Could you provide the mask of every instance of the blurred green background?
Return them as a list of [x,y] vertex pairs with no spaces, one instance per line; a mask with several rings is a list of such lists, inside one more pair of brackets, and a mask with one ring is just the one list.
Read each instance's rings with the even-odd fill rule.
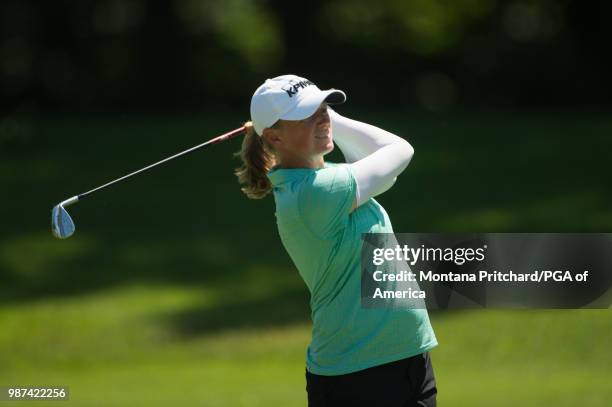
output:
[[[605,51],[611,28],[603,20],[611,6],[603,2],[481,0],[288,2],[274,1],[131,1],[75,2],[4,1],[0,6],[0,182],[2,218],[0,236],[0,385],[69,386],[72,405],[306,406],[304,359],[310,333],[308,294],[276,234],[273,200],[249,201],[240,191],[232,173],[240,140],[220,144],[111,188],[70,208],[78,232],[65,242],[52,239],[49,228],[50,208],[60,201],[236,127],[248,118],[249,96],[264,78],[288,72],[304,75],[322,86],[346,89],[350,101],[337,110],[344,115],[383,127],[408,139],[416,148],[415,158],[393,189],[380,197],[398,232],[609,232],[612,228],[609,158],[612,144],[610,53]],[[443,406],[607,406],[612,396],[612,323],[609,310],[485,310],[430,313],[440,346],[431,352]],[[336,150],[330,160],[342,159]]]

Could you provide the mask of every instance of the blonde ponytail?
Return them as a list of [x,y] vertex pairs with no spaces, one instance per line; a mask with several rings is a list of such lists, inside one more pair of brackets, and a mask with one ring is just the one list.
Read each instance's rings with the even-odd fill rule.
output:
[[242,191],[251,199],[261,199],[271,192],[272,186],[270,181],[267,176],[267,172],[277,163],[271,150],[260,136],[255,131],[251,122],[249,121],[244,124],[245,128],[245,134],[240,152],[236,153],[241,158],[243,165],[235,170],[235,174],[242,187]]

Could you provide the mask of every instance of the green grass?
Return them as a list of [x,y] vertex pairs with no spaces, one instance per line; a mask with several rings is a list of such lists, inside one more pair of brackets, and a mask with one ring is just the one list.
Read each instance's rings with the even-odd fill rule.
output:
[[[168,322],[167,315],[199,308],[215,307],[213,299],[217,295],[206,287],[156,286],[122,286],[99,294],[3,307],[0,313],[1,384],[68,385],[72,402],[81,405],[166,405],[172,402],[178,405],[188,405],[195,401],[206,406],[239,405],[304,405],[303,358],[309,335],[309,323],[294,323],[283,325],[249,324],[196,336],[177,333]],[[542,311],[472,311],[433,314],[432,319],[440,344],[432,355],[440,391],[440,402],[449,405],[497,405],[546,405],[573,406],[579,400],[581,405],[605,406],[612,395],[610,386],[612,358],[609,343],[612,326],[608,310]]]
[[[215,307],[212,300],[216,295],[210,289],[173,286],[139,286],[124,286],[101,294],[3,307],[0,314],[1,384],[68,385],[71,392],[71,402],[78,405],[188,405],[197,400],[198,404],[210,406],[305,405],[304,380],[304,352],[309,336],[309,323],[293,323],[285,325],[245,325],[196,336],[178,334],[168,323],[167,315],[197,308]],[[431,353],[440,390],[440,402],[446,405],[525,405],[606,406],[612,394],[610,386],[612,358],[609,348],[611,326],[609,310],[541,311],[477,311],[434,313],[431,318],[441,345]]]
[[[230,157],[240,144],[236,141],[218,145],[102,193],[69,209],[78,227],[75,236],[63,242],[50,237],[49,210],[57,202],[239,125],[242,117],[225,113],[206,117],[76,117],[16,118],[15,134],[0,134],[0,174],[0,187],[3,192],[0,243],[0,385],[67,385],[74,405],[108,405],[305,406],[304,356],[310,333],[308,295],[276,233],[273,200],[249,201],[241,195],[231,171],[239,163]],[[612,215],[608,157],[612,147],[612,119],[602,114],[518,114],[487,112],[435,116],[405,112],[379,113],[365,110],[356,116],[402,134],[416,146],[415,160],[393,188],[380,198],[398,231],[605,232],[612,230]],[[432,352],[442,406],[607,406],[612,396],[612,353],[609,349],[612,327],[609,310],[501,311],[432,312],[432,322],[441,345]]]
[[[0,337],[1,363],[0,382],[10,384],[52,384],[69,386],[72,400],[75,404],[108,405],[168,405],[173,399],[177,405],[188,405],[197,400],[205,405],[300,405],[304,351],[308,338],[308,326],[302,323],[268,328],[245,325],[207,335],[190,336],[175,332],[167,315],[207,306],[216,295],[206,288],[195,288],[139,285],[122,287],[100,294],[7,307],[0,313],[0,323],[4,328]],[[272,382],[270,378],[282,378],[281,386]]]

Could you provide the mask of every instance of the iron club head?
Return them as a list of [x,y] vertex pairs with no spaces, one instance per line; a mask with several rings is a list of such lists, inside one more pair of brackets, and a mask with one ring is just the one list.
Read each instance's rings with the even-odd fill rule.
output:
[[70,205],[78,201],[78,197],[73,197],[65,201],[64,201],[53,207],[52,212],[51,220],[52,232],[55,237],[61,239],[65,239],[71,236],[75,230],[75,226],[73,221],[65,207]]

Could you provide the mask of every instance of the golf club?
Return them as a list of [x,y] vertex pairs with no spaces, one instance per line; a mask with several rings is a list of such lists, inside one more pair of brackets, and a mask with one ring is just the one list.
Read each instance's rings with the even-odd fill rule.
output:
[[53,235],[60,239],[65,239],[71,236],[75,230],[74,222],[65,208],[81,200],[85,197],[119,182],[146,171],[177,158],[188,154],[208,145],[214,144],[228,140],[243,133],[246,127],[240,127],[203,143],[181,152],[126,175],[86,192],[72,197],[61,202],[55,206],[52,210],[51,222]]

